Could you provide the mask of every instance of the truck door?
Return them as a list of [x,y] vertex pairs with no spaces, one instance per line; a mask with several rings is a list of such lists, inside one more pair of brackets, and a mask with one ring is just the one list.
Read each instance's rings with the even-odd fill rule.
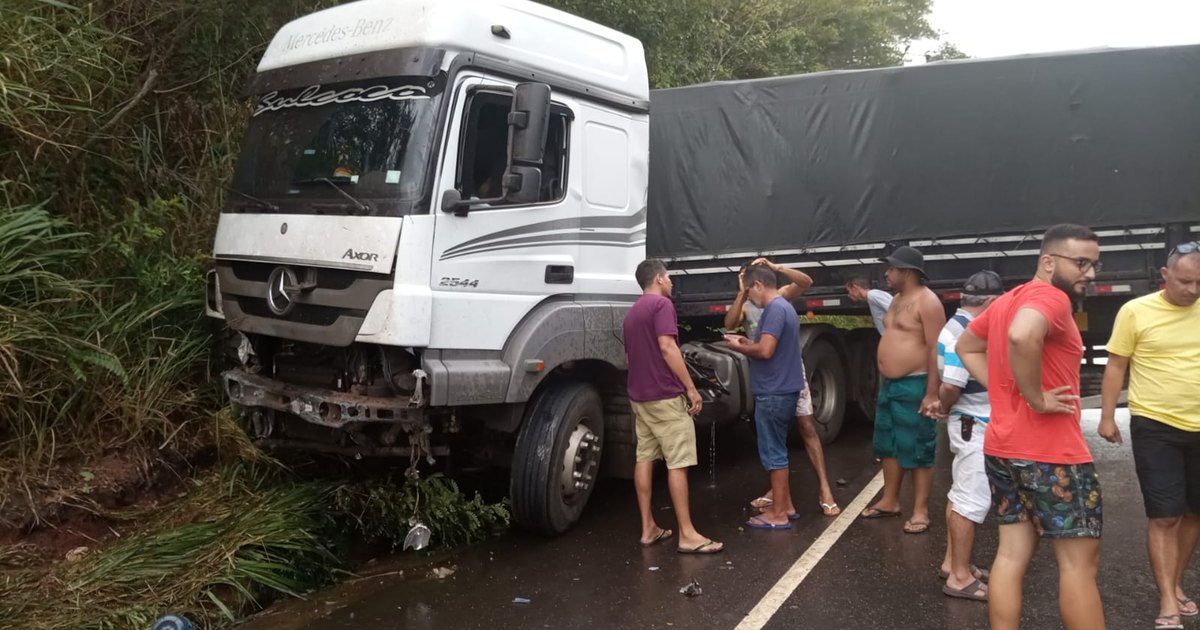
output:
[[[575,292],[579,248],[580,186],[571,183],[573,103],[570,99],[556,93],[551,111],[538,202],[520,206],[504,202],[471,207],[465,217],[434,208],[437,215],[432,256],[433,326],[430,346],[448,349],[499,350],[512,330],[534,305],[551,295]],[[436,191],[458,189],[463,199],[500,197],[501,179],[507,164],[508,114],[512,106],[512,84],[481,77],[463,77],[457,85]]]

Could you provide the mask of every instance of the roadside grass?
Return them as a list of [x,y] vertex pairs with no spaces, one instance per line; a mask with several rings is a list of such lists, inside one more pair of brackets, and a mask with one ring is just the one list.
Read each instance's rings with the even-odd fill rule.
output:
[[509,522],[506,504],[488,504],[477,495],[468,499],[453,482],[437,475],[394,484],[388,481],[310,480],[257,453],[255,460],[239,459],[188,483],[191,487],[182,499],[161,508],[132,508],[113,515],[130,526],[130,532],[111,546],[85,554],[78,560],[28,568],[19,548],[0,551],[0,617],[9,627],[40,630],[144,628],[164,613],[183,613],[203,628],[224,627],[282,597],[297,597],[346,575],[353,568],[344,550],[352,543],[369,542],[382,549],[400,549],[411,524],[423,520],[433,529],[430,551],[481,541]]
[[185,498],[164,510],[125,513],[124,517],[138,523],[134,532],[106,549],[90,553],[73,562],[32,569],[0,570],[0,617],[16,628],[40,629],[149,627],[154,619],[167,612],[182,612],[205,625],[232,621],[258,603],[281,595],[294,596],[330,580],[341,565],[325,541],[331,517],[326,511],[330,489],[322,484],[282,482],[278,474],[262,467],[236,465],[194,481],[195,488]]
[[[39,204],[0,209],[0,322],[0,461],[1,488],[11,490],[67,461],[78,461],[133,444],[159,449],[173,447],[192,453],[208,440],[204,420],[219,404],[206,378],[210,339],[201,314],[200,298],[192,294],[198,282],[188,281],[177,287],[154,282],[154,269],[126,259],[113,242],[101,242]],[[199,276],[199,264],[176,260],[168,263],[181,275]],[[132,276],[110,276],[101,281],[90,279],[102,268],[124,267]],[[0,491],[0,517],[12,493]],[[152,242],[153,232],[142,227],[137,238]],[[134,236],[125,236],[120,243],[136,242]]]

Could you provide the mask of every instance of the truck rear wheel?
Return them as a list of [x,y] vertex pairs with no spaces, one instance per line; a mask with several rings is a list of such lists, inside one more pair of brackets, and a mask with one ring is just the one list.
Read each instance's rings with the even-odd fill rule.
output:
[[524,529],[548,535],[556,535],[567,531],[579,518],[594,488],[601,459],[604,422],[602,401],[596,390],[589,385],[575,382],[562,382],[549,385],[533,402],[517,438],[512,465],[510,487],[514,521]]
[[841,358],[832,345],[825,341],[816,341],[805,353],[805,370],[808,380],[813,403],[814,425],[823,445],[827,445],[835,439],[842,428],[846,407],[846,380]]
[[879,378],[876,360],[876,353],[879,337],[873,331],[854,337],[849,345],[852,369],[857,370],[859,374],[854,387],[855,395],[849,409],[853,416],[868,424],[874,423],[879,384]]

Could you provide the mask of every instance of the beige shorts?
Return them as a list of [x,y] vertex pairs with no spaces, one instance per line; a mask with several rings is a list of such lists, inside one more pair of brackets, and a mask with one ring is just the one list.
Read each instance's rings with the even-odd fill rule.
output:
[[636,448],[636,461],[643,462],[664,459],[668,468],[673,469],[695,466],[698,462],[694,421],[688,412],[686,398],[681,396],[677,398],[647,402],[631,402],[634,415],[637,441]]

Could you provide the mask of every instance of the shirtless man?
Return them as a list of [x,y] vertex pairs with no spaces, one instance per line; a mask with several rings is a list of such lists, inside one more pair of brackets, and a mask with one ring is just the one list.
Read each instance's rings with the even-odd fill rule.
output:
[[[761,265],[786,278],[789,283],[779,289],[779,295],[789,302],[797,300],[813,283],[812,278],[801,271],[777,265],[765,258],[757,258],[739,273],[739,290],[736,298],[726,314],[724,324],[726,329],[732,330],[744,325],[746,335],[751,338],[761,316],[761,310],[749,302],[747,289],[745,285],[745,272],[750,266]],[[815,426],[811,393],[806,379],[800,395],[796,413],[796,418],[807,455],[817,474],[819,487],[819,504],[824,515],[830,517],[840,515],[841,509],[837,504],[828,481],[822,445]],[[769,489],[765,493],[752,501],[750,506],[760,510],[768,508],[774,503]]]
[[912,470],[914,481],[914,505],[910,519],[904,525],[904,532],[914,534],[924,533],[929,527],[928,499],[931,493],[938,418],[943,416],[939,399],[941,381],[938,366],[937,339],[946,322],[944,307],[935,294],[925,286],[922,252],[910,247],[900,247],[889,256],[879,259],[889,265],[885,273],[888,285],[897,293],[886,315],[885,328],[877,350],[877,360],[881,383],[875,418],[873,444],[875,456],[881,459],[884,476],[883,495],[879,501],[861,513],[864,519],[900,516],[899,491],[905,472]]

